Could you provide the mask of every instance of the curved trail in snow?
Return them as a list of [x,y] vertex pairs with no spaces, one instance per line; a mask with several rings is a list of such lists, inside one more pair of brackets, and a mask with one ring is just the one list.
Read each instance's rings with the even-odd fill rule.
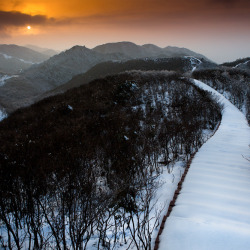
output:
[[221,124],[216,134],[203,145],[196,154],[193,160],[190,168],[182,185],[182,188],[170,215],[166,221],[163,231],[160,237],[159,250],[243,250],[250,249],[250,163],[242,156],[249,157],[250,130],[245,117],[238,109],[219,93],[202,82],[195,80],[196,85],[215,94],[224,107]]

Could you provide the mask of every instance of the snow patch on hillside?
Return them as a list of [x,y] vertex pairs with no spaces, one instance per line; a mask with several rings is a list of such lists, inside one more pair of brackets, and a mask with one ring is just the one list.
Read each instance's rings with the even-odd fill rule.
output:
[[183,57],[189,59],[192,67],[193,67],[192,72],[195,70],[196,70],[197,66],[201,64],[203,62],[201,60],[195,57],[191,56],[187,56]]
[[0,87],[4,85],[6,82],[6,80],[10,79],[14,77],[18,77],[18,75],[11,75],[13,76],[5,75],[1,76],[0,74]]
[[1,121],[7,117],[7,114],[2,110],[0,110],[0,121]]

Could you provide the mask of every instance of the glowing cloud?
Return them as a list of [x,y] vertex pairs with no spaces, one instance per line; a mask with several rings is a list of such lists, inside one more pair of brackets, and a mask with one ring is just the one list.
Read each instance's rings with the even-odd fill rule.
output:
[[[140,44],[151,42],[161,46],[174,45],[188,47],[193,50],[197,50],[197,44],[201,44],[205,48],[216,49],[221,43],[224,50],[227,44],[234,43],[235,49],[244,48],[249,51],[249,42],[250,8],[250,0],[244,0],[135,0],[70,0],[12,0],[10,1],[0,1],[0,37],[15,44],[19,41],[25,44],[26,39],[29,35],[29,44],[32,35],[33,42],[38,43],[47,42],[47,44],[65,49],[76,44],[84,44],[88,46],[93,46],[102,43],[115,41],[128,40]],[[205,50],[200,48],[201,53],[206,54]],[[15,41],[10,39],[11,36],[16,37]],[[26,26],[30,26],[33,28],[28,30]],[[25,37],[19,37],[19,35],[25,35]]]

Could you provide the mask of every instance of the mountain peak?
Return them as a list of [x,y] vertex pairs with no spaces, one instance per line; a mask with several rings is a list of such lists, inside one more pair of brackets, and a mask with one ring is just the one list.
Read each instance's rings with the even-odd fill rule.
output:
[[147,48],[163,49],[161,48],[160,47],[153,44],[145,44],[141,46]]
[[89,49],[85,47],[87,46],[83,45],[84,46],[78,45],[76,45],[74,46],[68,50],[82,49],[87,49]]
[[109,43],[97,46],[94,48],[93,49],[93,50],[103,54],[120,53],[126,55],[131,58],[143,58],[148,56],[146,52],[146,49],[141,46],[137,45],[136,44],[131,42],[123,41],[124,42]]
[[74,46],[73,47],[69,49],[64,51],[66,53],[70,53],[68,52],[72,53],[74,51],[82,52],[83,51],[93,51],[85,46],[77,45],[76,45]]
[[133,49],[137,49],[141,46],[139,46],[134,43],[126,41],[121,42],[109,43],[108,43],[96,46],[93,50],[98,52],[107,54],[108,53],[114,53],[125,52],[125,50]]

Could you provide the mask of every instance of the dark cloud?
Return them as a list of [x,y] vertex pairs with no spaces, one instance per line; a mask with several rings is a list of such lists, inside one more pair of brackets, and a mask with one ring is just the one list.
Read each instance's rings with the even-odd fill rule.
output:
[[19,12],[14,12],[0,11],[0,30],[3,30],[9,27],[19,27],[27,25],[35,25],[52,24],[56,22],[57,21],[53,18],[48,18],[47,16],[41,15],[34,15],[34,16],[26,14]]
[[237,0],[210,0],[210,2],[212,2],[216,4],[231,4],[236,3],[239,1]]
[[209,0],[207,1],[216,5],[231,6],[231,7],[236,6],[243,7],[241,8],[250,7],[250,1],[248,0]]

